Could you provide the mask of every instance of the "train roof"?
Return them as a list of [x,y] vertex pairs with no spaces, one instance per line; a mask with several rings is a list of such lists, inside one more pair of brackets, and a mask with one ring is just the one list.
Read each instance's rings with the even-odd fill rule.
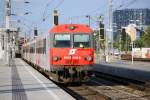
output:
[[80,24],[62,24],[60,25],[54,26],[53,28],[49,30],[49,33],[93,33],[93,31],[88,25]]
[[44,39],[47,39],[45,38],[49,35],[43,35],[45,36],[40,36],[33,39],[23,44],[23,46],[27,46],[34,43],[38,41],[40,41]]

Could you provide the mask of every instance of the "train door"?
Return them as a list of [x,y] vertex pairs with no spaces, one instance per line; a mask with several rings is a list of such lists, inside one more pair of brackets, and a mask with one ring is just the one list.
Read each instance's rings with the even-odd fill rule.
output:
[[42,65],[45,70],[47,65],[46,62],[46,38],[43,38],[42,41]]
[[39,65],[39,56],[40,58],[39,53],[39,40],[37,40],[36,43],[36,57],[35,55],[36,61],[36,65]]
[[42,55],[42,40],[40,38],[39,43],[39,45],[38,52],[39,50],[38,55],[38,65],[42,67],[42,58],[43,60]]
[[35,56],[35,42],[32,43],[30,48],[31,48],[30,52],[31,56],[31,61],[34,65],[35,63],[34,64]]
[[50,50],[51,46],[50,39],[50,35],[46,36],[46,61],[45,59],[46,63],[46,70],[51,71],[50,60]]
[[36,39],[33,44],[33,64],[35,65],[36,64],[35,61],[36,57],[35,59],[36,55]]

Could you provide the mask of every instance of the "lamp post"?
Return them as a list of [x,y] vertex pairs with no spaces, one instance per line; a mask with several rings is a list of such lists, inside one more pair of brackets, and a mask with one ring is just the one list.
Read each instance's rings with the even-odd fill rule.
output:
[[[109,19],[109,28],[107,30],[106,34],[105,38],[106,36],[105,41],[106,39],[105,46],[105,53],[106,57],[105,61],[108,62],[109,62],[109,58],[108,55],[109,57],[108,49],[109,43],[108,45],[109,38],[108,40],[108,35],[111,35],[110,36],[111,47],[109,48],[113,49],[113,37],[112,24],[112,7],[113,5],[112,4],[113,0],[108,0],[109,9],[108,13]],[[108,33],[109,33],[110,34],[108,34]]]
[[110,37],[111,41],[110,39],[111,43],[111,49],[113,49],[113,33],[112,29],[113,31],[112,24],[112,12],[113,8],[112,10],[113,5],[113,3],[112,5],[113,0],[109,0],[109,5],[108,3],[109,7],[109,31],[107,32],[109,32],[111,36]]
[[9,33],[10,27],[10,22],[11,8],[11,0],[6,0],[5,3],[6,1],[5,10],[5,16],[6,14],[5,19],[6,19],[5,22],[6,24],[5,25],[6,31],[5,38],[6,36],[5,40],[5,44],[6,44],[4,48],[5,48],[5,58],[4,58],[6,62],[6,64],[9,64],[10,48],[10,37],[9,39],[10,35],[10,31]]
[[89,15],[87,15],[86,18],[88,18],[89,24],[89,28],[90,26],[91,20],[91,16]]

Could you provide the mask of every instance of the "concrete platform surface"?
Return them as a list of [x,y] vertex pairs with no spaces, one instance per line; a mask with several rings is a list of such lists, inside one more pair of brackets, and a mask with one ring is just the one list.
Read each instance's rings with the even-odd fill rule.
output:
[[146,82],[150,82],[150,62],[144,62],[134,61],[133,65],[132,63],[131,65],[131,61],[122,61],[118,62],[112,62],[108,63],[104,62],[96,63],[93,69],[93,70],[101,72],[110,74],[123,77],[137,80]]
[[46,78],[37,71],[24,62],[23,60],[19,59],[15,59],[13,62],[12,60],[10,66],[4,64],[4,61],[0,60],[0,100],[75,100],[74,98],[60,88],[52,82]]

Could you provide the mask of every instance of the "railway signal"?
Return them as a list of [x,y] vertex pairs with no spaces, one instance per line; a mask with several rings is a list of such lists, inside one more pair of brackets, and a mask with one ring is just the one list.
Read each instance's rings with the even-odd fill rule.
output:
[[53,14],[54,14],[53,18],[54,16],[53,22],[54,20],[54,25],[58,25],[59,23],[58,11],[56,10],[54,10]]
[[104,25],[101,21],[99,25],[100,29],[100,39],[104,39]]
[[36,26],[34,29],[34,37],[37,37],[38,35],[38,31]]

